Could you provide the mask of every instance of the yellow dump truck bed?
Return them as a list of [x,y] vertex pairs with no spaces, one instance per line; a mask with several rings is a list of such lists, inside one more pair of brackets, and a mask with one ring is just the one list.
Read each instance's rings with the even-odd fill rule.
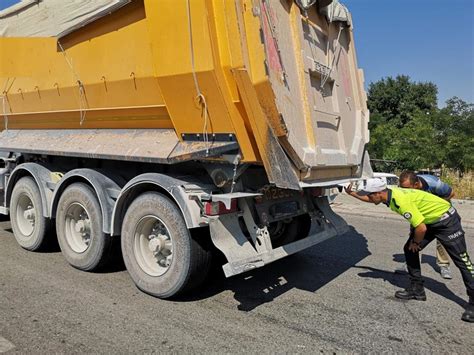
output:
[[[107,146],[107,130],[127,130],[140,133],[137,143],[154,142],[144,154],[153,158],[155,146],[166,145],[165,156],[182,149],[189,159],[220,160],[225,149],[211,150],[212,145],[240,149],[243,163],[263,164],[270,181],[278,186],[295,189],[307,184],[335,182],[361,175],[368,138],[368,114],[361,70],[357,66],[350,14],[338,1],[317,1],[269,0],[152,0],[116,1],[109,7],[104,0],[104,11],[99,11],[66,29],[58,29],[59,33],[44,33],[21,26],[22,18],[36,18],[48,11],[48,0],[28,4],[0,17],[0,29],[6,28],[0,38],[0,84],[3,114],[1,125],[0,150],[18,150],[27,140],[30,151],[35,151],[34,135],[49,131],[42,139],[41,154],[60,154],[58,144],[64,146],[77,131],[77,140],[89,135],[105,138],[101,147],[80,144],[64,150],[73,155],[86,148],[97,153],[102,149],[113,155],[114,146]],[[57,145],[44,143],[50,137],[64,137]],[[129,147],[126,156],[141,155]],[[192,156],[193,149],[207,153]],[[53,0],[55,7],[66,3]],[[161,132],[167,137],[160,143]],[[156,130],[146,134],[141,130]]]

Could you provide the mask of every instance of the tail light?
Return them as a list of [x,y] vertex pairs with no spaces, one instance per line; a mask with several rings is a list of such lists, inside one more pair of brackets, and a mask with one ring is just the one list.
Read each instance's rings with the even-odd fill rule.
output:
[[205,202],[204,207],[206,216],[214,216],[232,213],[237,211],[237,199],[233,199],[232,201],[231,199],[231,205],[230,209],[227,209],[224,203],[219,201],[220,202]]

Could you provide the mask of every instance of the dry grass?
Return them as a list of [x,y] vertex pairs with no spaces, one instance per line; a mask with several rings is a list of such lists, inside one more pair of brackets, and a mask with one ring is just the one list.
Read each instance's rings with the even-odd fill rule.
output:
[[460,174],[456,171],[444,169],[441,177],[442,181],[448,183],[453,189],[455,193],[455,199],[474,199],[474,171],[464,173],[461,178]]

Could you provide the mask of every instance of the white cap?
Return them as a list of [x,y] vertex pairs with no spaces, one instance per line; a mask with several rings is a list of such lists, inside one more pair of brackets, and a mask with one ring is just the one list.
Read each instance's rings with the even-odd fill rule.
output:
[[381,179],[379,178],[370,178],[366,180],[366,182],[365,187],[358,192],[357,194],[363,196],[367,195],[371,193],[378,192],[385,190],[387,187],[386,183]]

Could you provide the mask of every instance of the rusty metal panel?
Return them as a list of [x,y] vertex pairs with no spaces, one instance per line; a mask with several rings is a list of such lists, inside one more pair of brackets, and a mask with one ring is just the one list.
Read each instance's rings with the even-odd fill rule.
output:
[[108,129],[97,130],[83,129],[81,130],[13,130],[3,131],[0,135],[0,151],[19,152],[24,153],[74,157],[95,158],[130,161],[150,162],[168,164],[194,159],[217,156],[225,152],[238,149],[237,142],[180,142],[173,129],[158,129],[154,130],[140,129],[106,130]]

